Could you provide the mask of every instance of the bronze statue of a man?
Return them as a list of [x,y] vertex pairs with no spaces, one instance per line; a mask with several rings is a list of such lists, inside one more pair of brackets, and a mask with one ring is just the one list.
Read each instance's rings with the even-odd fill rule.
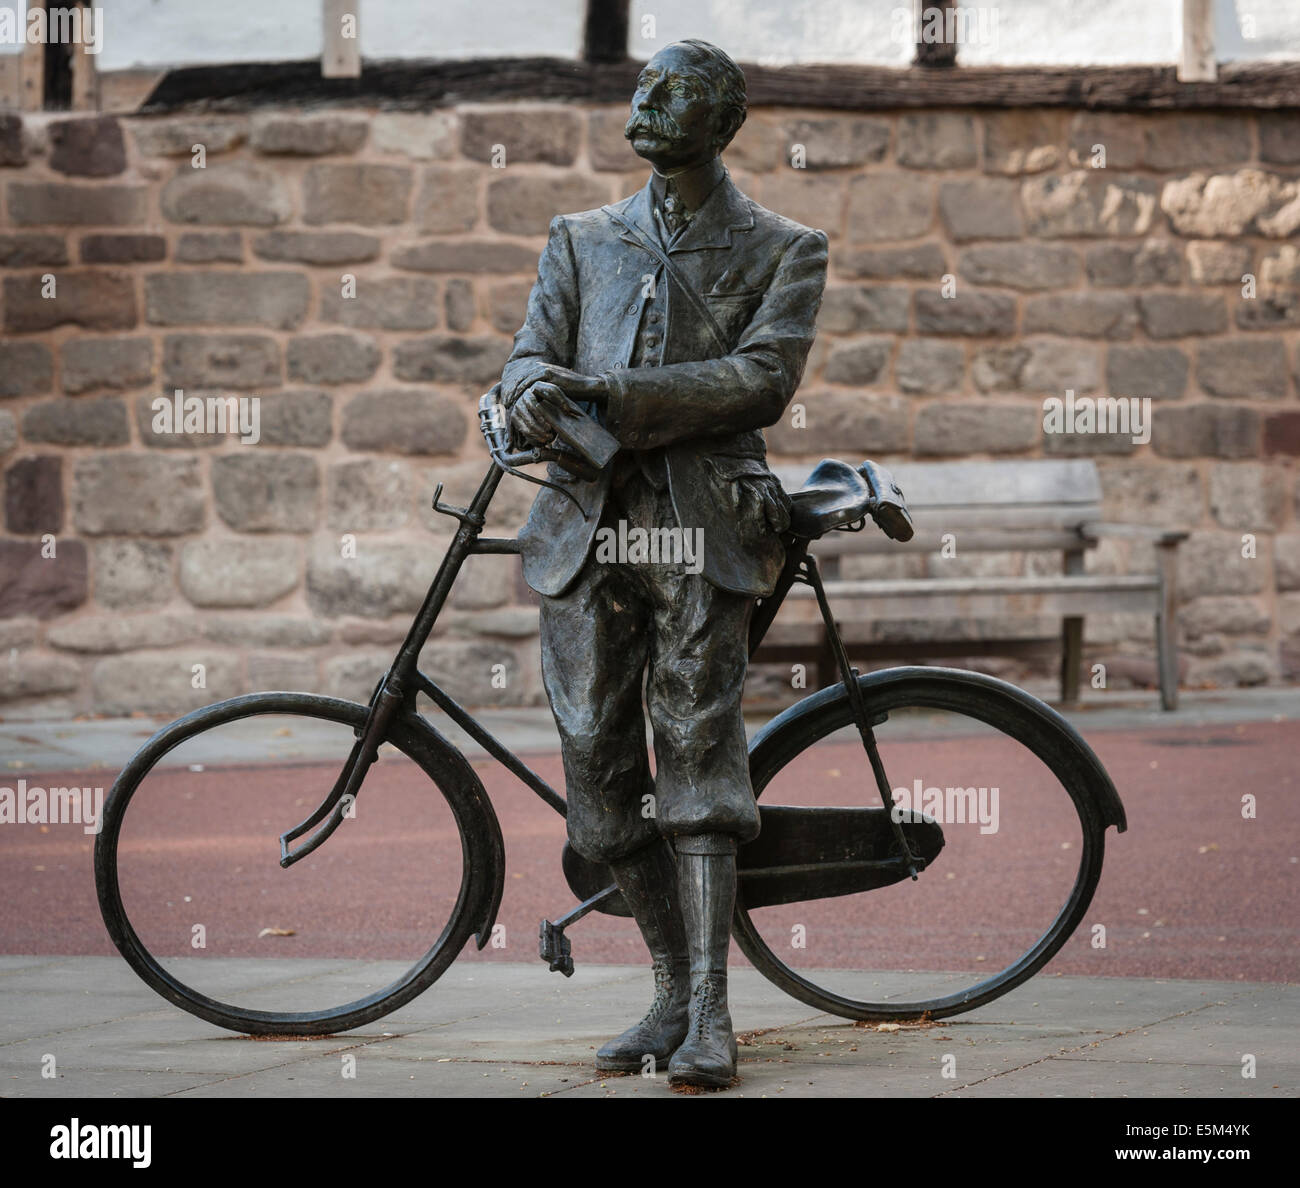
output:
[[[549,443],[543,405],[553,384],[615,436],[621,449],[594,480],[551,465],[548,476],[573,491],[589,516],[555,490],[542,490],[520,535],[525,578],[541,597],[542,674],[563,746],[570,844],[581,856],[609,865],[652,955],[656,994],[648,1015],[596,1054],[602,1071],[640,1071],[646,1056],[669,1063],[670,1083],[725,1086],[736,1073],[736,1045],[727,1002],[727,960],[735,892],[737,845],[757,836],[759,819],[749,777],[741,698],[747,663],[747,630],[755,598],[770,594],[781,567],[790,502],[766,465],[762,428],[778,422],[800,382],[825,284],[827,237],[759,206],[736,189],[719,157],[746,118],[745,75],[726,53],[704,41],[688,40],[665,47],[640,71],[624,135],[653,169],[645,188],[612,206],[553,218],[526,315],[501,381],[515,438]],[[653,730],[657,774],[650,775],[642,705],[643,685]],[[649,551],[598,546],[638,538],[676,546]]]

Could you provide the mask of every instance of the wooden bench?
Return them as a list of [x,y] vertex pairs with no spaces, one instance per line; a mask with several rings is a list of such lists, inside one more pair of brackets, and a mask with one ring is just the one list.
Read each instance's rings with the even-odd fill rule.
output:
[[[1177,677],[1175,580],[1176,548],[1188,533],[1138,525],[1101,523],[1101,481],[1094,461],[1084,459],[1016,461],[968,461],[887,464],[904,491],[917,531],[907,544],[890,540],[869,521],[862,532],[833,531],[813,545],[840,631],[853,659],[908,660],[947,656],[1044,656],[1060,651],[1060,690],[1063,703],[1078,701],[1084,618],[1091,613],[1149,614],[1153,620],[1162,708],[1177,708]],[[811,589],[797,583],[754,659],[756,663],[813,659],[821,687],[839,679]],[[1155,545],[1156,572],[1115,576],[1084,573],[1085,553],[1107,535],[1150,541]],[[996,618],[1051,620],[1053,630],[1024,637],[947,639],[908,639],[904,621],[947,620],[962,629]],[[1027,556],[1020,576],[942,576],[946,558],[998,552],[1029,554],[1060,551],[1061,573],[1031,574]],[[841,575],[844,557],[919,554],[929,576],[859,579]],[[797,490],[813,467],[806,465],[773,467],[786,489]],[[880,624],[898,624],[892,633]]]

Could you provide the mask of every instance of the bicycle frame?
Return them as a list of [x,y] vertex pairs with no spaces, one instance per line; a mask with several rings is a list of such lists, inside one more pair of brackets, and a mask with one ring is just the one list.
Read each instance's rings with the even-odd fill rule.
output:
[[[392,665],[376,687],[365,722],[339,776],[328,795],[309,817],[282,835],[280,865],[286,868],[307,856],[331,836],[344,819],[396,716],[417,715],[416,696],[422,693],[501,764],[562,816],[568,811],[563,797],[418,668],[418,658],[467,559],[472,555],[520,553],[518,539],[482,537],[488,507],[502,478],[510,469],[494,459],[467,509],[441,503],[442,483],[437,484],[432,507],[457,520],[459,525],[432,583]],[[787,559],[771,596],[759,600],[749,629],[748,650],[752,657],[796,580],[813,588],[885,809],[892,808],[891,790],[876,745],[868,712],[824,591],[816,562],[802,539],[787,540]],[[611,884],[553,923],[543,922],[543,954],[551,941],[552,968],[564,969],[568,943],[562,930],[618,893],[617,887]],[[890,814],[891,825],[900,853],[899,865],[915,880],[919,870],[900,823]],[[322,827],[295,851],[289,845],[318,825]]]
[[[490,797],[465,757],[417,708],[421,692],[501,764],[561,815],[567,815],[565,799],[420,669],[417,661],[467,557],[477,554],[518,554],[520,541],[483,536],[487,509],[503,475],[538,458],[495,455],[492,464],[466,509],[443,504],[439,483],[433,507],[457,520],[458,527],[395,659],[375,686],[368,705],[309,694],[266,693],[232,698],[186,715],[152,737],[129,762],[106,805],[106,828],[95,844],[96,886],[109,935],[135,971],[166,999],[219,1026],[261,1034],[318,1034],[358,1026],[404,1004],[435,981],[472,936],[481,950],[489,940],[505,887],[505,847]],[[800,1001],[848,1018],[883,1020],[949,1015],[983,1004],[1033,975],[1060,947],[1079,923],[1099,879],[1106,826],[1126,827],[1122,804],[1101,763],[1069,724],[1047,706],[1005,682],[959,670],[896,668],[861,676],[851,667],[806,537],[786,535],[787,558],[771,595],[756,601],[747,643],[752,656],[796,580],[811,587],[843,680],[803,698],[770,721],[749,743],[749,764],[756,797],[787,764],[849,725],[856,726],[874,777],[884,807],[764,805],[761,837],[738,851],[735,935],[745,953],[765,975]],[[136,936],[122,900],[116,861],[122,814],[143,777],[179,742],[218,725],[262,713],[299,713],[347,724],[357,738],[330,791],[307,819],[281,836],[280,866],[290,866],[318,848],[342,823],[382,745],[392,744],[417,763],[441,791],[456,816],[466,863],[449,929],[408,974],[386,988],[337,1010],[274,1012],[244,1010],[195,991],[161,965]],[[934,863],[945,843],[938,821],[914,811],[897,818],[873,733],[895,706],[942,708],[982,721],[1026,747],[1046,765],[1072,802],[1085,841],[1069,899],[1037,942],[996,976],[946,997],[905,1005],[859,1001],[820,987],[781,961],[762,938],[749,914],[753,909],[863,892],[901,882]],[[575,969],[566,927],[594,910],[629,915],[609,868],[566,847],[561,865],[578,904],[556,920],[541,920],[539,953],[553,971],[571,975]],[[866,523],[830,525],[851,531]],[[314,830],[297,850],[289,845]]]

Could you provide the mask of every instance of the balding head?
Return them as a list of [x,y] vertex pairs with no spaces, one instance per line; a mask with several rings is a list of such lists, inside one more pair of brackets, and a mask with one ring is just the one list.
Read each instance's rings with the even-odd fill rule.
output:
[[747,108],[744,74],[727,53],[705,41],[692,39],[671,44],[655,54],[641,71],[632,102],[632,115],[624,129],[635,150],[662,171],[700,163],[720,154],[744,122]]

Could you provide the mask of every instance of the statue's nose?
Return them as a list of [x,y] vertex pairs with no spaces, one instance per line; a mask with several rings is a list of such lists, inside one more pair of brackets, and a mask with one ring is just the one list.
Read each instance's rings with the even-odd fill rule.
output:
[[658,108],[657,98],[662,92],[662,82],[656,81],[649,86],[641,96],[637,105],[640,110],[653,111]]

